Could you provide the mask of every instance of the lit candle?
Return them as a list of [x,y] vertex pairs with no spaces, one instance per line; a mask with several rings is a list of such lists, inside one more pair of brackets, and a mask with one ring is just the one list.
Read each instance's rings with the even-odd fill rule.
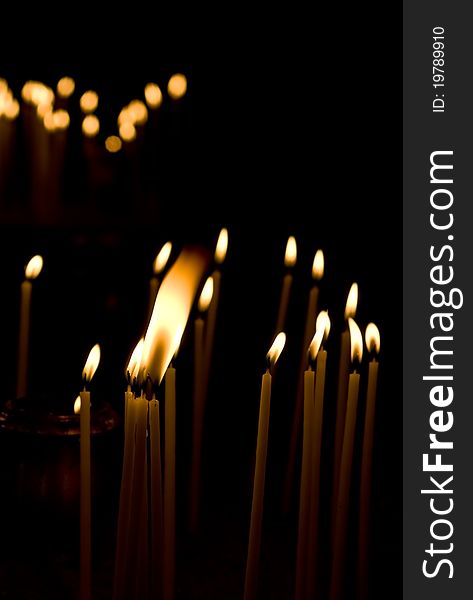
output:
[[164,600],[171,600],[174,596],[175,560],[175,449],[176,387],[176,372],[171,363],[166,371],[165,380],[165,454],[164,477],[164,540],[163,573]]
[[192,440],[191,471],[190,487],[189,528],[192,533],[197,532],[200,498],[200,481],[202,436],[206,398],[204,394],[203,383],[203,360],[205,324],[205,314],[211,301],[213,293],[213,278],[209,276],[204,286],[198,304],[199,315],[194,321],[194,384],[193,407]]
[[257,600],[258,569],[261,541],[261,536],[266,462],[270,408],[271,386],[271,371],[284,347],[287,336],[281,331],[276,337],[267,355],[268,367],[262,378],[258,429],[254,481],[250,525],[246,571],[245,579],[244,600]]
[[283,279],[276,326],[276,332],[281,331],[285,325],[290,293],[293,277],[291,270],[296,265],[297,255],[297,245],[294,237],[290,236],[287,241],[284,262],[287,271]]
[[[333,545],[330,595],[330,600],[341,600],[345,581],[345,560],[347,540],[347,527],[349,512],[349,497],[353,458],[353,454],[360,376],[355,367],[349,376],[345,424],[339,478],[338,492],[335,509],[335,527]],[[349,316],[348,320],[351,343],[351,359],[353,366],[356,362],[361,363],[363,348],[363,341],[361,331],[353,319]]]
[[149,286],[149,297],[148,320],[150,319],[154,306],[159,285],[159,275],[165,268],[172,250],[172,243],[169,241],[165,243],[156,257],[153,266],[153,275],[150,279]]
[[[348,318],[354,318],[356,313],[358,298],[358,287],[357,283],[353,283],[351,287],[347,298],[345,310],[345,321],[347,325],[341,336],[337,397],[335,420],[335,437],[333,463],[333,488],[332,495],[333,501],[332,505],[334,509],[338,492],[337,488],[339,480],[339,473],[345,423],[345,418],[347,398],[347,391],[350,363],[350,332],[348,326]],[[332,518],[336,516],[333,513]]]
[[163,528],[163,508],[162,485],[161,450],[160,431],[160,424],[159,401],[154,398],[149,405],[150,452],[151,466],[151,563],[151,593],[153,598],[160,598],[163,567],[162,568],[163,552],[162,536]]
[[307,363],[307,350],[315,332],[317,308],[319,293],[318,281],[323,277],[324,267],[324,256],[322,250],[318,250],[315,255],[312,267],[312,278],[314,282],[310,291],[307,312],[299,369],[297,393],[294,410],[289,449],[288,459],[284,489],[283,504],[282,509],[285,514],[289,511],[290,503],[293,487],[294,473],[299,436],[301,427],[303,397],[304,377],[304,373]]
[[27,392],[27,374],[29,351],[29,336],[30,310],[32,290],[32,281],[38,276],[42,269],[43,263],[43,258],[39,255],[35,255],[28,263],[25,269],[25,279],[22,283],[21,288],[20,322],[19,333],[18,358],[17,383],[17,398],[25,397]]
[[86,388],[86,384],[90,382],[98,366],[100,359],[100,347],[97,343],[90,351],[83,370],[82,377],[84,384],[84,388],[80,393],[80,513],[80,594],[81,600],[89,600],[91,596],[91,487],[90,475],[91,471],[90,456],[90,393]]
[[373,323],[369,323],[365,332],[365,339],[367,350],[373,356],[369,364],[363,437],[361,470],[359,524],[359,549],[358,553],[359,567],[359,577],[358,581],[360,598],[368,597],[369,538],[370,530],[370,507],[374,425],[376,396],[378,373],[378,363],[376,356],[380,350],[380,335],[377,326]]

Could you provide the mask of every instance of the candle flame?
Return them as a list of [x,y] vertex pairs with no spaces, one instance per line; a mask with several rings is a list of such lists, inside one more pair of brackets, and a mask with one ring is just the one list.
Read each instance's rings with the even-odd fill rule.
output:
[[352,318],[355,316],[357,308],[358,296],[358,283],[353,283],[350,289],[347,299],[345,310],[345,320]]
[[172,243],[168,240],[163,246],[157,255],[154,262],[153,269],[154,274],[157,275],[163,271],[167,263],[171,253],[172,249]]
[[187,89],[187,81],[186,76],[180,73],[175,73],[169,80],[167,86],[168,93],[171,98],[175,99],[179,99],[183,97],[186,93]]
[[95,344],[91,350],[86,361],[82,374],[83,380],[90,382],[92,378],[95,373],[97,368],[100,361],[100,348],[99,344]]
[[275,338],[267,354],[267,358],[269,361],[271,366],[274,366],[280,355],[284,347],[286,340],[286,334],[283,332],[279,332]]
[[214,284],[213,277],[209,276],[207,279],[201,293],[198,303],[198,309],[201,313],[205,312],[208,308],[212,299],[213,293]]
[[317,319],[316,327],[316,331],[312,340],[309,347],[309,351],[312,362],[315,360],[325,337],[327,332],[327,324],[329,329],[330,326],[328,315],[327,311],[321,311]]
[[65,76],[60,79],[57,84],[56,89],[59,96],[63,98],[69,98],[73,93],[75,89],[75,80],[70,77]]
[[105,142],[105,146],[108,152],[113,153],[120,151],[122,144],[121,140],[118,136],[114,135],[111,135],[106,138]]
[[323,323],[321,322],[325,322],[325,328],[323,341],[326,341],[328,337],[330,330],[331,326],[331,322],[328,313],[328,311],[320,311],[316,321],[316,330],[320,328],[318,327]]
[[100,124],[99,120],[96,115],[90,114],[84,117],[82,124],[82,131],[85,136],[90,138],[95,137],[98,133],[100,128]]
[[136,139],[136,129],[133,123],[126,121],[119,126],[119,134],[123,141],[130,142]]
[[145,87],[144,91],[146,102],[150,108],[158,108],[162,104],[162,100],[163,96],[160,88],[157,84],[150,82]]
[[37,278],[41,271],[43,266],[43,259],[41,255],[36,255],[31,258],[27,265],[25,269],[25,275],[27,279],[32,280]]
[[360,329],[354,320],[349,316],[348,322],[350,334],[351,346],[351,361],[353,362],[356,360],[361,363],[363,351],[363,338]]
[[297,256],[297,246],[296,241],[294,236],[290,236],[287,242],[285,254],[284,265],[287,267],[292,267],[296,264]]
[[81,406],[81,400],[80,395],[78,395],[74,403],[74,413],[76,414],[80,414]]
[[315,254],[312,269],[312,278],[316,280],[322,279],[324,272],[324,256],[323,252],[320,248]]
[[80,101],[80,107],[83,113],[89,113],[94,112],[97,108],[99,100],[98,95],[94,90],[88,90],[81,96]]
[[188,320],[194,299],[208,264],[208,256],[203,250],[195,248],[185,248],[181,253],[163,280],[158,292],[149,324],[146,333],[144,343],[142,368],[147,372],[142,374],[145,380],[148,373],[155,382],[160,383],[171,360],[176,351]]
[[142,360],[144,341],[144,337],[142,337],[137,344],[134,349],[131,355],[127,368],[127,373],[130,377],[132,381],[137,378],[140,370]]
[[143,125],[147,121],[148,117],[148,111],[146,107],[145,103],[138,99],[135,99],[130,102],[128,106],[128,110],[132,120],[133,124]]
[[380,333],[378,327],[374,323],[370,322],[367,326],[365,332],[365,338],[366,346],[369,352],[374,352],[378,354],[380,350]]
[[61,109],[53,112],[53,120],[55,129],[64,130],[69,126],[70,122],[70,118],[69,113],[65,110]]
[[222,264],[224,261],[226,256],[228,245],[228,231],[226,228],[222,228],[219,235],[216,246],[214,259],[217,264]]

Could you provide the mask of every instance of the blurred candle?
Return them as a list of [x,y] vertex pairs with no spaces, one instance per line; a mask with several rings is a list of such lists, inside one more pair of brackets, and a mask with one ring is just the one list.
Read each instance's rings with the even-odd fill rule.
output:
[[91,488],[90,475],[91,471],[90,454],[90,393],[85,386],[90,382],[98,366],[100,359],[100,347],[97,343],[91,350],[85,364],[82,375],[84,389],[80,393],[80,519],[80,600],[89,600],[91,596]]
[[150,279],[149,286],[149,297],[148,318],[148,322],[151,317],[159,286],[159,280],[158,276],[162,273],[166,266],[172,250],[172,244],[169,240],[163,246],[157,255],[153,264],[153,275]]
[[297,260],[297,245],[294,237],[290,236],[287,241],[284,262],[287,271],[283,279],[276,326],[276,332],[284,329],[289,301],[290,292],[292,284],[293,278],[291,270],[295,265]]
[[380,350],[380,335],[377,326],[373,323],[369,323],[366,328],[365,335],[366,347],[372,358],[369,364],[363,437],[361,470],[359,528],[359,539],[358,564],[359,572],[358,581],[360,598],[368,597],[369,541],[371,528],[370,517],[371,485],[372,475],[373,440],[376,397],[378,373],[378,362],[376,357]]
[[[345,569],[349,510],[350,488],[353,458],[353,454],[360,376],[355,366],[349,376],[346,414],[339,477],[338,492],[335,509],[335,528],[333,534],[333,547],[330,592],[330,600],[342,600],[346,574]],[[363,341],[361,331],[353,319],[349,316],[348,321],[351,344],[351,361],[354,366],[356,362],[361,363],[363,348]]]
[[27,375],[29,351],[30,318],[32,287],[32,281],[38,276],[42,269],[43,263],[43,258],[39,255],[35,255],[28,263],[25,269],[25,279],[21,285],[20,325],[19,330],[18,358],[17,379],[17,398],[25,397],[27,392]]
[[189,519],[189,528],[192,533],[196,532],[198,525],[200,498],[200,481],[202,436],[205,408],[205,398],[203,386],[203,355],[204,349],[205,315],[211,301],[213,293],[213,277],[208,277],[201,293],[198,304],[199,315],[194,321],[194,383],[193,406],[192,441],[191,469]]
[[286,339],[285,333],[279,332],[267,354],[268,367],[262,378],[258,429],[254,480],[250,526],[245,581],[244,600],[257,600],[258,570],[261,540],[266,461],[270,410],[271,384],[271,369],[276,363],[284,347]]

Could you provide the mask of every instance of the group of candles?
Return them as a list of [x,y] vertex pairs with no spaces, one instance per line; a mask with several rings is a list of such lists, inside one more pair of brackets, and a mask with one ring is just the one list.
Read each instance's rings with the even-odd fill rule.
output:
[[[145,331],[131,354],[126,370],[127,388],[124,395],[124,447],[117,530],[113,599],[161,597],[165,600],[173,600],[175,584],[176,382],[178,375],[173,363],[195,303],[198,313],[194,325],[192,451],[189,490],[189,530],[194,534],[198,530],[202,439],[221,279],[220,267],[227,253],[228,231],[221,229],[213,258],[201,247],[185,247],[160,281],[172,251],[171,241],[165,244],[156,259],[150,285],[149,312]],[[330,600],[342,600],[345,576],[350,490],[352,478],[355,429],[357,419],[363,349],[362,332],[355,321],[358,287],[355,282],[349,291],[345,313],[346,328],[341,337],[333,466],[332,519],[330,548],[319,548],[320,476],[327,352],[324,346],[331,329],[328,311],[317,311],[319,292],[318,284],[323,275],[323,254],[320,249],[315,255],[312,272],[313,285],[310,291],[299,373],[302,409],[295,397],[292,445],[302,431],[302,443],[295,578],[295,599],[303,600],[313,599],[316,585],[318,554],[323,551],[331,555]],[[295,239],[291,236],[286,247],[285,265],[288,269],[283,279],[275,336],[267,355],[267,369],[262,376],[254,477],[243,598],[247,600],[258,599],[258,577],[263,517],[266,463],[270,422],[270,405],[273,371],[286,342],[284,327],[292,282],[291,268],[296,264],[297,250]],[[358,580],[360,589],[366,591],[368,541],[374,420],[378,367],[379,331],[371,322],[365,329],[366,347],[373,356],[369,366],[364,420],[359,509]],[[80,451],[81,473],[80,513],[81,537],[81,600],[89,600],[91,587],[90,394],[87,388],[100,359],[100,349],[97,344],[90,353],[83,371],[84,388],[74,409],[80,412]],[[17,396],[25,396],[28,349],[28,328],[32,281],[41,271],[42,259],[37,255],[27,265],[22,285]],[[295,452],[289,451],[286,486],[293,486]]]

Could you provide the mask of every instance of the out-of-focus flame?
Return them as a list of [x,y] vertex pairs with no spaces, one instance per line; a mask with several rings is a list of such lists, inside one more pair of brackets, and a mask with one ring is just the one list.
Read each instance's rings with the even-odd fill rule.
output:
[[56,129],[63,130],[69,126],[70,122],[70,118],[68,112],[65,110],[61,109],[53,112],[54,125]]
[[168,241],[163,246],[157,255],[154,262],[153,267],[153,271],[155,275],[160,274],[164,269],[167,263],[171,253],[172,249],[172,242]]
[[76,414],[80,414],[81,406],[81,400],[80,395],[78,395],[74,403],[74,413]]
[[318,316],[316,324],[316,331],[312,340],[309,347],[309,351],[312,362],[315,360],[325,337],[328,335],[327,330],[327,326],[330,330],[330,324],[327,311],[321,311]]
[[198,309],[201,313],[205,312],[208,308],[212,299],[213,293],[214,284],[213,277],[211,276],[207,278],[207,279],[201,293],[198,303]]
[[119,137],[115,135],[111,135],[106,138],[105,143],[105,147],[109,153],[115,153],[119,151],[122,147],[122,143],[120,138]]
[[130,102],[128,106],[128,110],[134,124],[142,125],[147,121],[148,115],[148,111],[145,104],[139,99],[135,99]]
[[123,141],[130,142],[136,139],[136,129],[133,123],[126,121],[119,126],[119,134]]
[[312,278],[316,280],[322,279],[324,272],[324,256],[323,252],[320,248],[315,254],[312,269]]
[[226,256],[228,245],[228,231],[226,228],[222,228],[219,235],[216,246],[214,258],[217,264],[222,264],[224,261]]
[[358,285],[355,281],[351,287],[347,299],[345,310],[345,320],[351,317],[352,319],[356,314],[358,298]]
[[95,137],[98,133],[100,128],[100,124],[99,120],[96,115],[90,114],[85,116],[82,123],[82,131],[85,136],[90,138]]
[[89,383],[95,373],[100,361],[100,344],[95,344],[91,350],[86,361],[82,374],[82,379]]
[[187,247],[181,253],[164,278],[158,292],[149,324],[146,332],[143,351],[142,372],[143,380],[147,378],[148,372],[153,381],[160,383],[171,360],[176,351],[187,323],[194,299],[209,261],[208,255],[203,249]]
[[137,344],[134,349],[131,355],[127,368],[127,375],[129,375],[132,381],[138,377],[140,369],[142,359],[144,342],[144,337],[142,337]]
[[331,322],[328,313],[328,311],[320,311],[317,317],[316,324],[316,331],[321,325],[323,321],[325,324],[325,331],[323,341],[326,341],[328,337],[330,330],[331,326]]
[[175,99],[179,99],[183,97],[186,93],[187,89],[187,81],[186,76],[180,73],[175,73],[169,80],[167,86],[168,93],[171,98]]
[[378,327],[374,323],[370,322],[367,326],[365,332],[365,340],[366,346],[369,352],[374,352],[378,354],[380,350],[380,333]]
[[351,361],[353,362],[356,360],[361,363],[363,351],[363,338],[360,329],[356,323],[353,318],[349,317],[348,320],[351,344]]
[[279,332],[276,336],[267,354],[267,358],[269,361],[271,366],[274,366],[280,355],[284,347],[286,340],[286,334],[283,332]]
[[284,261],[284,265],[287,267],[292,267],[296,264],[297,256],[297,246],[296,241],[294,236],[290,236],[287,242]]
[[83,113],[89,113],[93,112],[97,109],[99,100],[98,95],[95,91],[91,90],[87,90],[89,91],[84,92],[80,99],[80,107]]
[[146,102],[150,108],[158,108],[162,103],[163,96],[160,88],[157,84],[149,82],[145,87],[144,91]]
[[57,93],[60,97],[65,98],[69,98],[73,93],[75,89],[75,80],[70,77],[65,76],[60,79],[57,84]]
[[27,279],[32,280],[36,278],[40,273],[42,269],[43,265],[43,258],[39,255],[35,255],[29,261],[25,268],[25,275]]

